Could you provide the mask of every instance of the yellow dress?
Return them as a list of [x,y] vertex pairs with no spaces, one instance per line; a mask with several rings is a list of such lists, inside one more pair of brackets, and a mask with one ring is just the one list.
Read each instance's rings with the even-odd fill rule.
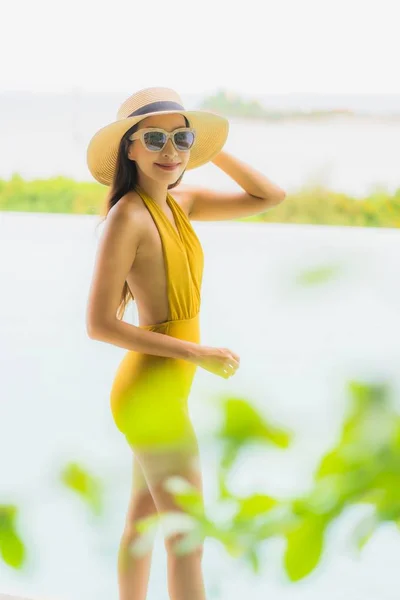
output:
[[[142,450],[161,450],[165,448],[192,448],[197,447],[194,431],[189,417],[187,402],[197,366],[185,360],[146,354],[135,351],[128,351],[120,363],[113,382],[110,397],[111,411],[117,427],[124,434],[131,448]],[[201,244],[185,212],[168,192],[166,201],[172,212],[178,233],[161,208],[138,184],[136,189],[156,224],[162,243],[167,279],[168,301],[168,319],[161,323],[138,327],[191,342],[200,343],[199,317],[204,258]]]

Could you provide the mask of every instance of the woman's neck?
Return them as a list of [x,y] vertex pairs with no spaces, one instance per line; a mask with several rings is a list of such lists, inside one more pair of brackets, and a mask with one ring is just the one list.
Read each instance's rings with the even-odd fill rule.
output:
[[167,204],[168,184],[165,184],[149,179],[145,181],[136,182],[152,199],[155,202],[161,207],[165,207]]

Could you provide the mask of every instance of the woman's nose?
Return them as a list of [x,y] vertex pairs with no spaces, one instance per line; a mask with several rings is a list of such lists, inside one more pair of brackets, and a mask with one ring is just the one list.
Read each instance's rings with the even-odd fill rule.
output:
[[166,145],[163,150],[163,153],[166,155],[171,155],[173,156],[177,154],[176,148],[175,147],[173,143],[171,138],[169,138]]

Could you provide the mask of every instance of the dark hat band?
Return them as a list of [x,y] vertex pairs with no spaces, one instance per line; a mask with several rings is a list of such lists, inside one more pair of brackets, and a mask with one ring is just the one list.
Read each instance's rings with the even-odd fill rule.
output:
[[171,101],[157,101],[159,102],[154,102],[146,105],[136,110],[127,116],[126,118],[131,118],[129,117],[145,114],[152,112],[156,112],[172,110],[186,110],[183,106],[178,103]]

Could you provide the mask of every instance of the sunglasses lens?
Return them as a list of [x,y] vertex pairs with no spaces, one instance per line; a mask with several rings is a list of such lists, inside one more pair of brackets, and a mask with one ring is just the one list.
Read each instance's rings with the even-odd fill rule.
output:
[[[166,134],[161,131],[152,131],[144,133],[144,141],[147,149],[154,152],[162,150],[166,142],[167,138]],[[181,131],[174,134],[174,138],[175,144],[178,150],[182,151],[186,151],[190,149],[194,142],[194,136],[193,132],[187,131]]]
[[166,136],[163,132],[153,131],[152,132],[148,132],[144,134],[144,140],[147,148],[151,151],[160,151],[165,144],[166,140]]
[[187,131],[181,131],[183,132],[179,132],[174,135],[174,140],[176,145],[179,150],[184,151],[189,150],[192,146],[194,142],[194,136],[193,132]]

